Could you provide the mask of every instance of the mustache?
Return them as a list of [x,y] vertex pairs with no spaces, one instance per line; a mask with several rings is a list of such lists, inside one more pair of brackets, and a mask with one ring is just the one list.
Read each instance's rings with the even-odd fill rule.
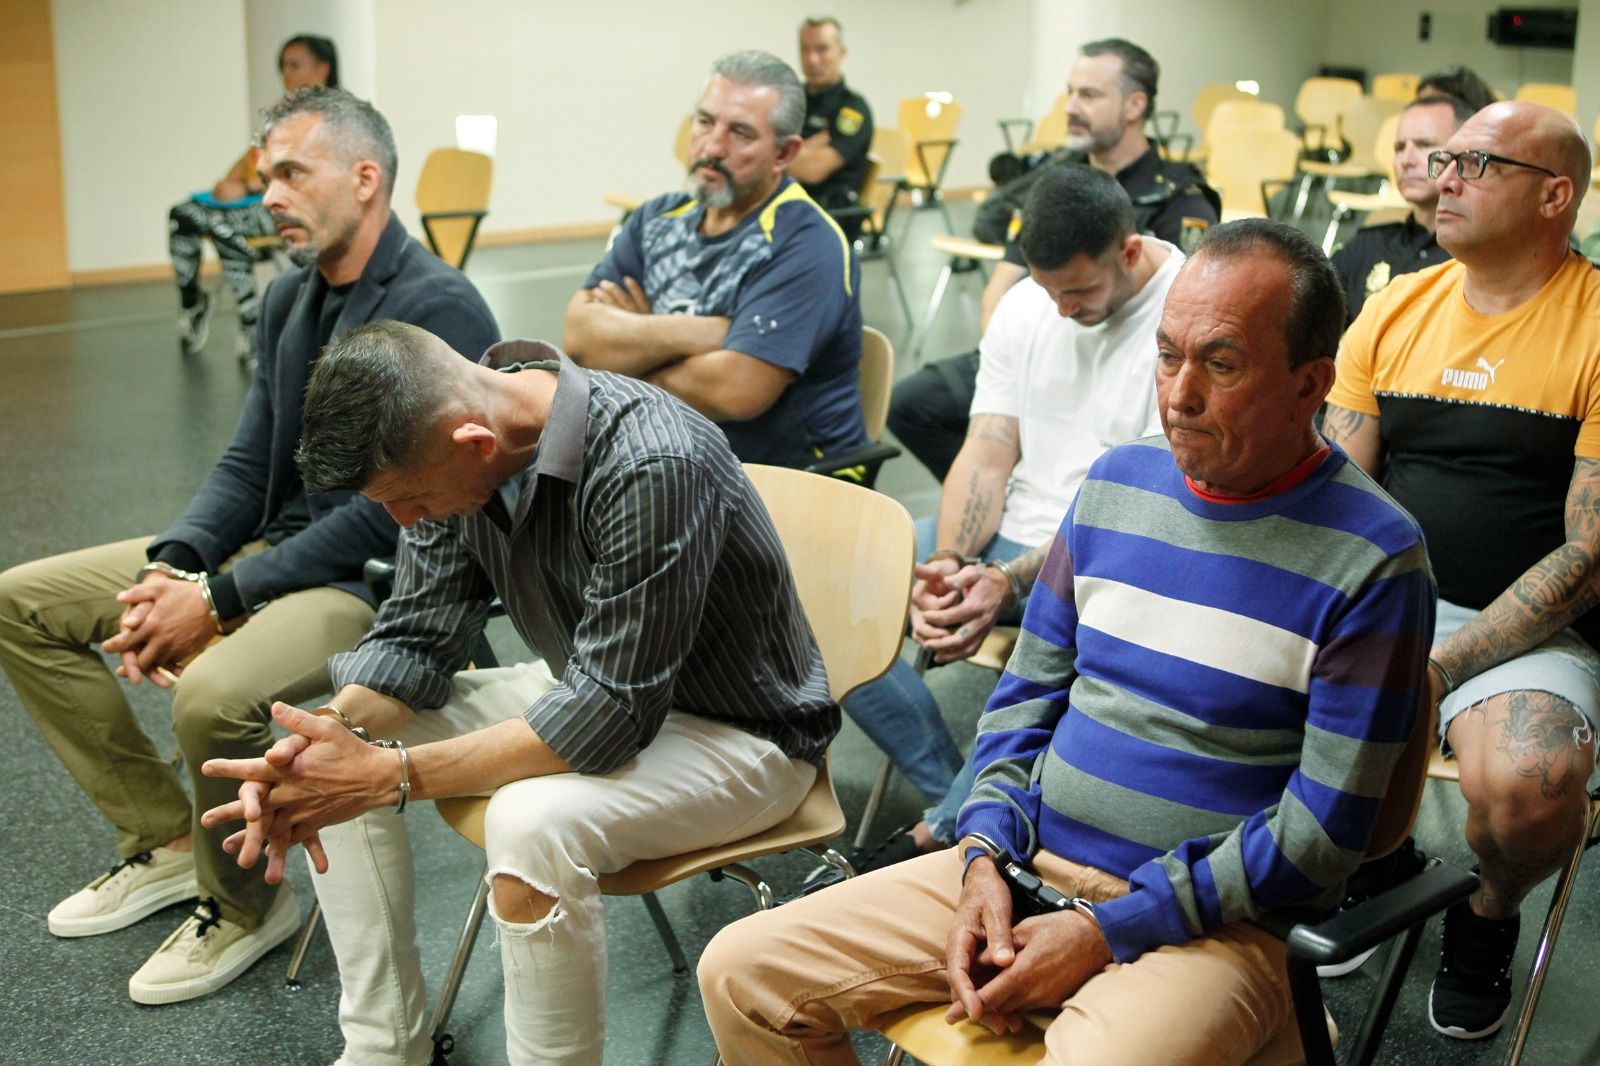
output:
[[291,226],[301,228],[307,228],[306,223],[297,216],[284,212],[270,212],[275,227]]
[[722,176],[730,185],[734,183],[734,178],[727,166],[719,160],[709,157],[700,157],[691,162],[688,169],[691,174],[702,167],[712,169]]

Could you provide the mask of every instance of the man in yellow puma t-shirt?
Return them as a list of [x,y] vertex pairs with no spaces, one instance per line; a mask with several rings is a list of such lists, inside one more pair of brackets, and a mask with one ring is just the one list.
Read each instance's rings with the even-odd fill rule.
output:
[[1471,1040],[1496,1032],[1509,1010],[1519,906],[1527,893],[1561,865],[1584,831],[1585,783],[1595,766],[1595,723],[1600,704],[1600,615],[1589,610],[1600,596],[1600,275],[1567,244],[1592,167],[1589,149],[1573,120],[1547,107],[1504,101],[1476,113],[1428,161],[1439,191],[1437,237],[1456,260],[1398,279],[1370,299],[1344,338],[1324,430],[1416,517],[1424,529],[1441,596],[1429,673],[1445,751],[1459,759],[1462,792],[1468,802],[1467,839],[1478,858],[1483,880],[1476,894],[1446,914],[1443,955],[1430,1000],[1430,1021],[1445,1035]]

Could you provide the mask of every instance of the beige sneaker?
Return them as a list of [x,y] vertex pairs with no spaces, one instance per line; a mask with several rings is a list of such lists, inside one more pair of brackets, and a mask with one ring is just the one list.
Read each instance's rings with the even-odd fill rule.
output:
[[121,929],[162,908],[198,896],[192,852],[175,851],[159,845],[148,852],[142,852],[120,862],[109,871],[57,905],[47,915],[47,927],[58,937],[83,937]]
[[290,886],[285,882],[261,925],[252,931],[221,917],[217,903],[203,898],[192,914],[129,980],[129,995],[135,1002],[151,1005],[174,1003],[206,995],[225,986],[273,948],[296,933],[301,917]]

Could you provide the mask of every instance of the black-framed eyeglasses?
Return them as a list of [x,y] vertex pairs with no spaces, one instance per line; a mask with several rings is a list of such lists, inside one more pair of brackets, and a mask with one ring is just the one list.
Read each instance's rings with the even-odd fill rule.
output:
[[1475,149],[1453,152],[1439,148],[1427,155],[1429,179],[1438,179],[1451,162],[1455,163],[1458,175],[1462,180],[1471,181],[1482,177],[1488,164],[1492,162],[1535,170],[1552,177],[1558,176],[1554,171],[1542,166]]

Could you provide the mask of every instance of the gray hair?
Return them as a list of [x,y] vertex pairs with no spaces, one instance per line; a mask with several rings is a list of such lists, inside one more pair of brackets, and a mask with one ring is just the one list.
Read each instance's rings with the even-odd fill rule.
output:
[[385,118],[369,103],[341,89],[331,89],[319,86],[307,86],[287,95],[265,110],[257,138],[258,145],[263,144],[274,127],[291,118],[305,114],[314,115],[322,119],[328,135],[344,161],[350,164],[365,160],[375,161],[381,172],[385,200],[392,194],[398,165],[398,155],[392,130]]
[[719,75],[737,85],[774,88],[780,98],[769,118],[776,138],[780,142],[799,134],[805,120],[806,98],[803,84],[792,68],[781,59],[765,51],[747,50],[729,54],[716,61],[711,70],[713,76]]
[[305,487],[311,492],[360,491],[380,475],[403,467],[415,458],[431,427],[451,406],[457,395],[455,365],[468,366],[418,326],[382,319],[358,326],[327,346],[314,365],[304,399],[301,439],[295,455]]

